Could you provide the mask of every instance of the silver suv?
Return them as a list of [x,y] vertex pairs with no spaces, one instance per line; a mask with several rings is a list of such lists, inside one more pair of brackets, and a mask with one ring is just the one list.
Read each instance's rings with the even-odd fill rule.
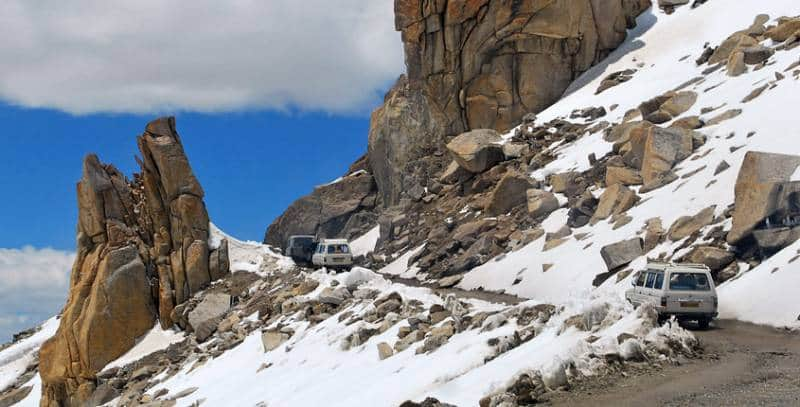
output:
[[312,257],[312,262],[314,266],[337,270],[343,270],[350,269],[353,263],[351,250],[347,239],[325,239],[318,244],[315,252]]
[[710,321],[718,315],[718,299],[713,280],[709,268],[704,265],[697,264],[648,263],[646,270],[641,271],[635,275],[632,280],[633,287],[626,291],[626,298],[636,307],[650,302],[659,314],[660,318],[664,319],[674,316],[680,321],[689,320],[696,320],[701,329],[707,329]]

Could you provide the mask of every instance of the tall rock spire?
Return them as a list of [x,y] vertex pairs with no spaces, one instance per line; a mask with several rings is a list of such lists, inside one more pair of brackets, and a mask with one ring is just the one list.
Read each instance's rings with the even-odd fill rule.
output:
[[210,282],[229,273],[227,242],[212,250],[209,246],[209,221],[203,198],[203,191],[192,171],[175,127],[174,117],[158,119],[148,124],[144,133],[138,138],[141,172],[130,181],[113,166],[102,164],[94,154],[84,159],[82,180],[77,185],[79,215],[78,219],[77,256],[72,270],[69,294],[57,333],[41,347],[40,370],[43,381],[41,406],[80,406],[91,396],[95,386],[95,375],[106,365],[132,348],[136,339],[151,329],[156,320],[165,328],[173,326],[172,313],[174,306],[183,302]]

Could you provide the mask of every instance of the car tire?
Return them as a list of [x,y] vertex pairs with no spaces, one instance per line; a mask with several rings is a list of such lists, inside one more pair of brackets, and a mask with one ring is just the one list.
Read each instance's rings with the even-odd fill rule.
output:
[[701,330],[707,330],[709,329],[710,319],[708,318],[702,318],[698,320],[698,325]]

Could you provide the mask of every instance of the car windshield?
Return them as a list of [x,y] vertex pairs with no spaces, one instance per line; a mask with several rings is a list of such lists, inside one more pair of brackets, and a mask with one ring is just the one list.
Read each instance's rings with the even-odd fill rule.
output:
[[672,273],[670,276],[669,286],[670,290],[689,291],[708,291],[711,289],[708,278],[705,274],[697,273],[690,273]]
[[312,246],[314,242],[313,238],[308,237],[310,238],[294,238],[292,244],[293,242],[293,246],[298,247],[308,247]]
[[349,246],[345,244],[331,244],[333,245],[328,245],[328,254],[345,254],[349,253]]

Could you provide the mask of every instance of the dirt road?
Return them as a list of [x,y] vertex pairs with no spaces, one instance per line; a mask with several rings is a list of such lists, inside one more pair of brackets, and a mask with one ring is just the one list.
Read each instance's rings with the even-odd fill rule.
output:
[[716,321],[708,331],[695,331],[703,346],[702,358],[688,361],[680,366],[670,366],[650,374],[612,378],[595,382],[571,392],[555,394],[548,404],[556,406],[768,406],[800,406],[800,334],[734,321]]

